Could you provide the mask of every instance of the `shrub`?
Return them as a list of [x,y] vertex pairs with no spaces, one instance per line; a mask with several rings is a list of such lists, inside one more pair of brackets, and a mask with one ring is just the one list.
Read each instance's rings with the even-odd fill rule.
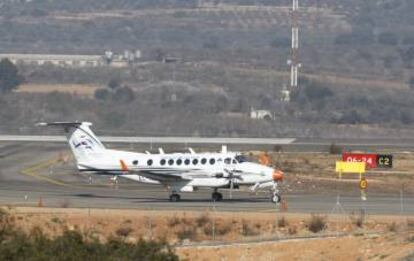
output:
[[351,214],[350,218],[353,224],[357,227],[362,228],[365,220],[365,214],[362,210],[359,215],[356,216],[353,212],[352,215]]
[[60,207],[63,208],[68,208],[70,205],[70,201],[68,199],[64,199],[60,204]]
[[135,98],[135,94],[133,90],[129,87],[128,86],[124,86],[124,87],[116,89],[116,90],[113,96],[113,99],[116,101],[126,102],[130,102],[134,100]]
[[333,155],[337,155],[342,153],[342,149],[341,147],[336,145],[335,143],[331,143],[331,145],[329,147],[329,153]]
[[205,213],[201,214],[199,217],[195,218],[197,219],[195,220],[198,227],[201,227],[208,223],[210,223],[210,218],[208,214],[209,213]]
[[5,92],[3,93],[9,92],[17,88],[24,80],[22,76],[19,73],[18,69],[10,60],[6,59],[2,59],[0,62],[0,93]]
[[288,231],[289,235],[293,235],[297,234],[297,227],[296,226],[292,226],[288,228]]
[[116,230],[116,235],[122,237],[127,237],[133,230],[132,228],[128,227],[121,227]]
[[398,228],[397,224],[394,222],[390,223],[392,224],[388,224],[388,231],[391,232],[396,232]]
[[121,84],[121,80],[117,77],[113,78],[111,78],[108,83],[107,85],[110,89],[114,90],[118,88],[118,86],[119,88]]
[[181,241],[185,239],[194,240],[196,237],[196,229],[195,231],[194,227],[183,227],[182,229],[177,232],[177,236]]
[[288,224],[288,223],[285,217],[280,217],[282,218],[279,218],[277,222],[278,226],[279,227],[281,227],[282,228],[287,226]]
[[217,235],[223,236],[224,235],[228,234],[232,229],[232,223],[223,223],[225,224],[218,225],[216,231],[217,231]]
[[110,93],[108,89],[104,89],[103,88],[95,90],[94,95],[95,99],[102,100],[104,101],[107,100],[110,94]]
[[171,228],[172,227],[179,225],[181,222],[180,218],[178,218],[175,214],[172,218],[168,219],[168,224]]
[[62,224],[64,222],[58,217],[53,217],[52,219],[51,217],[51,222],[58,224]]
[[0,260],[169,260],[174,261],[179,259],[170,247],[165,242],[147,241],[140,240],[136,243],[128,243],[115,238],[109,240],[105,243],[101,243],[96,240],[85,240],[79,231],[66,231],[60,236],[54,239],[49,238],[44,234],[40,228],[33,229],[30,234],[26,234],[21,231],[11,228],[6,233],[1,233],[0,242]]
[[408,228],[412,229],[413,227],[414,229],[414,219],[407,219],[407,224]]
[[260,233],[253,228],[244,220],[242,222],[242,235],[245,236],[254,236],[259,234]]
[[332,91],[328,88],[323,86],[321,86],[317,83],[312,82],[307,86],[305,87],[304,91],[308,99],[312,101],[328,98],[334,95]]
[[325,229],[326,227],[326,219],[324,216],[316,215],[312,214],[310,219],[307,224],[308,230],[314,233],[317,233]]

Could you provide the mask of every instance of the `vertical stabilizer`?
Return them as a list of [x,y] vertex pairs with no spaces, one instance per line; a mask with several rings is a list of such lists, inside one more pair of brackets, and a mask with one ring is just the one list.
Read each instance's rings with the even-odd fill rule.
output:
[[102,154],[105,150],[104,146],[98,139],[89,127],[93,124],[89,122],[54,122],[52,123],[39,123],[38,126],[56,126],[61,127],[65,130],[69,145],[73,153],[78,164],[81,162],[84,163],[88,162],[93,161],[93,159]]

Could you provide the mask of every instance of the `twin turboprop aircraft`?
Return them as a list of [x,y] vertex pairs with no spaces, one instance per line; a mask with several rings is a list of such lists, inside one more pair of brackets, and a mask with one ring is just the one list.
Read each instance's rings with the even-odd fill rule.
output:
[[138,153],[134,152],[106,149],[90,129],[91,123],[87,122],[55,122],[51,123],[39,123],[38,126],[56,126],[61,127],[65,130],[70,147],[76,160],[78,171],[103,175],[113,175],[143,183],[163,185],[171,190],[170,201],[180,201],[179,192],[190,192],[195,191],[199,188],[213,188],[212,199],[220,202],[224,197],[218,190],[224,188],[237,188],[241,186],[249,186],[251,191],[270,190],[272,202],[279,203],[281,199],[278,189],[278,183],[283,181],[283,172],[264,165],[247,161],[242,155],[224,150],[219,153],[196,153],[190,149],[189,153],[180,153],[166,154],[161,149],[159,154]]

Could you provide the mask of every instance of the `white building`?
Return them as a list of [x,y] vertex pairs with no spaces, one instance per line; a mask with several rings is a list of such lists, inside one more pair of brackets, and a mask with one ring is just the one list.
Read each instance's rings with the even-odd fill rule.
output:
[[273,120],[274,118],[274,116],[271,111],[267,110],[256,110],[252,108],[250,112],[250,118],[253,119],[260,119]]

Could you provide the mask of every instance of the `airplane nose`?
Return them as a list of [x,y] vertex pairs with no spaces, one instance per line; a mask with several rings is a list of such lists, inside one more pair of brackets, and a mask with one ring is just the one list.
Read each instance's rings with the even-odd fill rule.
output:
[[272,176],[273,180],[274,181],[276,182],[283,181],[284,175],[284,173],[282,171],[278,170],[275,169],[273,172]]

